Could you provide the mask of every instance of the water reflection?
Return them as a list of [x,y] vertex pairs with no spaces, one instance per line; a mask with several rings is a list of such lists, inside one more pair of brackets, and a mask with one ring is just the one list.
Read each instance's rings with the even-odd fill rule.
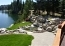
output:
[[0,28],[7,28],[8,27],[16,21],[17,17],[17,16],[11,14],[5,13],[2,11],[0,11]]

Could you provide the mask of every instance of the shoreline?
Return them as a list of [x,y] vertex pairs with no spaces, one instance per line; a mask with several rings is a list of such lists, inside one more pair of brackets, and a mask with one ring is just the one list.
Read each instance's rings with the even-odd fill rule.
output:
[[7,28],[11,28],[14,24],[12,24]]

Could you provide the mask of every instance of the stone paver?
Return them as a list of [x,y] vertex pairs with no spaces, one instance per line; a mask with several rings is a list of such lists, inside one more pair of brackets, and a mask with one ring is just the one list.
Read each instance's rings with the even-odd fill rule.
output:
[[29,33],[31,32],[27,33],[33,36],[34,36],[34,40],[33,38],[31,46],[52,46],[55,35],[54,34],[50,32],[38,33]]

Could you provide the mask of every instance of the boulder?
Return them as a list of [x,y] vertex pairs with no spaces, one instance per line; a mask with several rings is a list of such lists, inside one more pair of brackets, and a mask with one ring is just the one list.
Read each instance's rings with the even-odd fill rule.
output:
[[6,32],[6,28],[1,28],[0,31],[1,35],[2,34]]
[[42,26],[45,31],[48,25],[47,24],[43,24]]
[[6,32],[3,30],[1,30],[2,35],[4,33]]
[[43,16],[38,16],[37,19],[37,21],[41,23],[45,23],[46,21],[45,17],[44,19]]
[[24,33],[26,31],[21,28],[16,30],[20,33]]
[[33,31],[35,33],[42,33],[46,31],[42,28],[38,27],[37,30]]
[[51,25],[52,29],[53,31],[55,26],[55,25]]
[[9,30],[5,32],[7,33],[11,32],[9,31]]
[[58,27],[59,26],[55,26],[53,29],[54,32]]
[[15,30],[9,30],[8,32],[9,34],[13,34],[13,31]]
[[32,24],[36,27],[39,27],[39,24],[37,23]]
[[46,32],[47,31],[51,32],[52,30],[52,26],[51,28],[50,26],[46,28]]
[[39,26],[37,30],[40,31],[44,29],[41,28]]
[[12,32],[15,34],[19,34],[19,32]]
[[32,27],[34,27],[33,23],[31,26]]

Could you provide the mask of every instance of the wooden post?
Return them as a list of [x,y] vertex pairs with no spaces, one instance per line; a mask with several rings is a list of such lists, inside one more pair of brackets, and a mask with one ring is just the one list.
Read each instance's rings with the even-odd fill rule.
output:
[[29,10],[31,14],[31,17],[33,15],[33,11],[35,10]]

